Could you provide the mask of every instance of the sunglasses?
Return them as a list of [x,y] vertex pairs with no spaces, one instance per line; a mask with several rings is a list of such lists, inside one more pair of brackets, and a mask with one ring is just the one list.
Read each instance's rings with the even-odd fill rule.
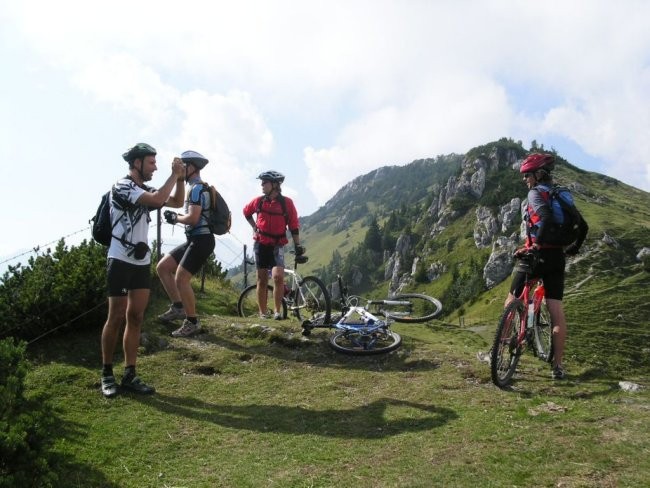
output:
[[528,178],[535,175],[533,174],[535,173],[529,172],[525,173],[523,175],[524,178]]

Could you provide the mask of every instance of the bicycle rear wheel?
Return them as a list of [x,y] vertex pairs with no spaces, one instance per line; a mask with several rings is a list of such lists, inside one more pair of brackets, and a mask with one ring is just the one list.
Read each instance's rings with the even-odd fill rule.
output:
[[401,345],[402,339],[400,335],[388,329],[377,329],[371,332],[361,329],[338,330],[330,337],[329,342],[331,347],[338,352],[351,355],[371,355],[387,353],[396,349]]
[[294,304],[291,309],[299,320],[309,320],[313,322],[325,323],[329,323],[331,315],[331,301],[330,296],[325,286],[319,278],[312,276],[308,276],[303,278],[299,285],[298,291],[294,296]]
[[491,377],[494,384],[499,387],[502,388],[508,385],[515,371],[522,352],[522,348],[518,341],[518,336],[525,319],[525,308],[523,304],[520,300],[513,300],[506,308],[502,316],[498,327],[496,333],[491,352]]
[[395,298],[385,300],[381,308],[387,318],[394,320],[398,322],[413,323],[425,322],[439,315],[442,310],[442,305],[440,301],[435,298],[422,294],[402,294],[394,297]]
[[[237,308],[239,316],[244,317],[259,317],[259,310],[257,296],[257,285],[250,285],[242,291],[239,297]],[[273,287],[268,284],[267,291],[267,311],[273,311],[275,307],[273,296]],[[283,318],[287,318],[287,306],[285,301],[283,298],[282,305],[282,309]]]
[[540,306],[539,310],[534,319],[534,349],[538,357],[542,360],[549,363],[552,361],[553,357],[552,324],[546,300],[543,300]]

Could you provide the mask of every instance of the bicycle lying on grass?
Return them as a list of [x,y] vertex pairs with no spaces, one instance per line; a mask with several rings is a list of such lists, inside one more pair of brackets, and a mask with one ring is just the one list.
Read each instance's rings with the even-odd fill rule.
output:
[[500,388],[507,386],[515,372],[519,359],[527,347],[531,348],[534,355],[543,361],[550,363],[553,359],[552,326],[550,315],[546,302],[544,285],[541,279],[532,277],[529,273],[534,269],[538,259],[537,252],[529,251],[516,258],[520,260],[519,267],[526,272],[525,284],[520,295],[509,303],[503,313],[498,326],[492,348],[490,360],[492,381]]
[[422,294],[402,294],[385,300],[367,300],[365,307],[360,305],[361,297],[348,295],[348,290],[343,284],[341,276],[337,277],[340,296],[340,302],[341,312],[334,317],[332,323],[317,319],[302,322],[303,335],[308,336],[314,328],[329,328],[334,329],[334,333],[329,337],[329,344],[337,352],[354,355],[369,355],[386,353],[395,350],[401,345],[402,339],[400,335],[390,329],[390,324],[394,322],[416,323],[428,321],[439,315],[442,310],[442,305],[439,300]]
[[[295,256],[293,269],[285,269],[284,296],[282,302],[282,317],[286,319],[288,315],[288,311],[299,320],[321,320],[329,323],[331,314],[331,301],[329,293],[321,280],[314,276],[301,277],[297,270],[298,264],[305,264],[308,260],[307,255]],[[240,294],[238,301],[238,312],[241,317],[259,317],[259,310],[257,296],[257,284],[246,287]],[[269,283],[267,295],[267,310],[273,310],[275,306],[273,298],[273,286]]]

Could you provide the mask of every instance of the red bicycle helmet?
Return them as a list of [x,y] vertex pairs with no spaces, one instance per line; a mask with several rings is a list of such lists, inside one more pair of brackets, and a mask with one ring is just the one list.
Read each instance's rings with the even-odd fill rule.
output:
[[520,168],[520,173],[531,173],[543,169],[547,171],[552,171],[554,168],[555,158],[552,154],[532,153],[524,160]]

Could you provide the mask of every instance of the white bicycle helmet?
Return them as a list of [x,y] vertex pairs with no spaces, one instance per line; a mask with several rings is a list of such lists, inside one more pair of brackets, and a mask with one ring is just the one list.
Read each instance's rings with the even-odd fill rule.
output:
[[186,151],[181,154],[181,158],[184,164],[191,164],[200,170],[204,168],[208,164],[209,160],[199,153],[195,151]]

